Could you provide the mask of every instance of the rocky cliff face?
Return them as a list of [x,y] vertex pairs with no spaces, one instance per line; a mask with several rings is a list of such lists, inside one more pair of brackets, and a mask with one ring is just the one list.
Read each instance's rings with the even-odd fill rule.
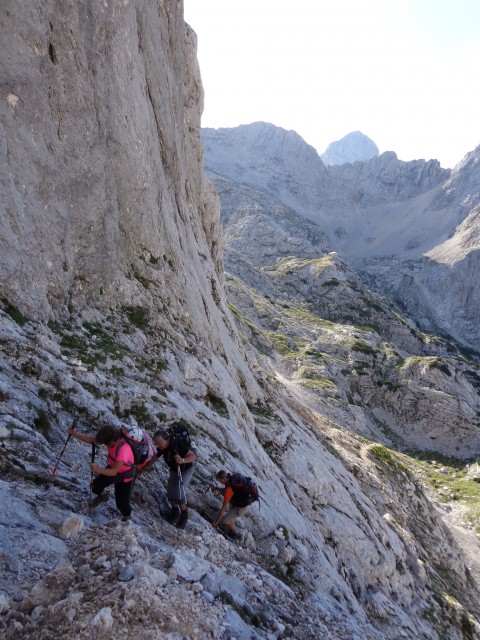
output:
[[[390,452],[344,427],[328,393],[319,400],[307,385],[288,380],[286,366],[278,367],[271,340],[239,312],[225,297],[218,202],[203,174],[199,127],[202,93],[195,57],[195,36],[184,23],[178,0],[132,0],[120,3],[22,2],[10,0],[1,7],[1,39],[8,54],[2,58],[2,188],[0,345],[2,350],[0,377],[1,556],[0,627],[6,638],[96,637],[237,638],[310,638],[374,640],[403,637],[441,638],[443,633],[455,640],[478,634],[479,589],[463,554],[417,475]],[[113,503],[88,510],[90,452],[76,441],[68,445],[54,478],[49,470],[55,463],[74,415],[82,432],[92,434],[100,421],[137,421],[150,432],[178,417],[188,421],[200,455],[190,493],[190,528],[180,532],[164,522],[166,469],[161,466],[135,481],[133,523],[119,523]],[[242,520],[240,545],[224,540],[209,525],[220,504],[204,488],[220,466],[255,476],[265,500]],[[268,195],[257,195],[265,223],[284,233],[285,253],[298,219],[286,204],[272,217]],[[325,237],[314,223],[305,222],[300,233],[313,247],[324,247]],[[254,313],[265,313],[254,291],[241,284],[239,294]],[[257,271],[257,279],[277,292],[279,274]],[[302,174],[295,162],[285,162],[293,186]],[[256,269],[237,252],[237,261],[252,272]],[[281,306],[271,302],[272,324]],[[276,180],[278,194],[291,190]],[[316,157],[304,149],[305,164]],[[284,133],[274,143],[280,151]]]
[[[31,315],[41,318],[57,316],[69,306],[81,310],[87,303],[108,307],[118,300],[137,296],[131,275],[136,271],[155,281],[169,271],[168,260],[184,253],[193,281],[200,270],[201,252],[215,264],[219,279],[222,271],[216,203],[201,172],[202,151],[199,141],[199,110],[203,97],[195,55],[195,36],[183,21],[181,3],[160,2],[85,3],[47,1],[20,9],[16,1],[2,4],[2,32],[8,56],[3,59],[1,115],[2,135],[2,249],[1,253],[2,295],[16,302]],[[171,42],[165,55],[159,56],[159,46],[167,40]]]

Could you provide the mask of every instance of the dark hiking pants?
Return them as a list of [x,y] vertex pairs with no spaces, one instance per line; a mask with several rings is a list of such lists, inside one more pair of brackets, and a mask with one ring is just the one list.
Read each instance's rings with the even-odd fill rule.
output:
[[173,470],[171,468],[169,475],[167,486],[167,496],[172,506],[177,505],[185,505],[187,501],[185,492],[193,474],[195,466],[193,463],[192,466],[182,471],[181,472],[181,480],[177,469]]
[[132,511],[130,503],[130,495],[133,482],[115,482],[116,478],[111,476],[100,475],[99,474],[95,479],[92,486],[92,492],[99,496],[107,486],[114,484],[115,498],[117,508],[123,516],[130,516]]

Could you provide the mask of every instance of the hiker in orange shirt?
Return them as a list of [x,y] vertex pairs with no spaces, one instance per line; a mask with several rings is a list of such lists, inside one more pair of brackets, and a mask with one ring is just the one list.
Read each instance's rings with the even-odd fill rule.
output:
[[215,528],[219,525],[225,533],[236,540],[240,537],[236,529],[235,521],[247,512],[250,506],[254,501],[259,499],[257,486],[250,478],[237,473],[231,474],[224,470],[220,470],[215,477],[223,486],[219,487],[213,484],[209,485],[212,490],[223,494],[223,503],[212,525]]

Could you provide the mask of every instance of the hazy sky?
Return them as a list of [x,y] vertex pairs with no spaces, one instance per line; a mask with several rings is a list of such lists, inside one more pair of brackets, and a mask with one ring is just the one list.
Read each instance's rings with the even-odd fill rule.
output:
[[401,160],[437,158],[444,167],[453,167],[465,154],[480,145],[480,0],[295,0],[184,0],[185,18],[198,35],[198,54],[205,93],[204,127],[229,127],[262,120],[297,132],[321,154],[329,143],[358,129],[374,140],[381,152],[393,149]]

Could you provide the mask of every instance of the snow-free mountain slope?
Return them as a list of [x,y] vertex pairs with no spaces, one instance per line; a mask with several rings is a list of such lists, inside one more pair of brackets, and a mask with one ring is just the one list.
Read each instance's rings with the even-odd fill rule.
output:
[[[467,348],[478,351],[480,342],[478,259],[476,255],[479,234],[477,209],[480,199],[480,149],[473,151],[452,171],[441,168],[437,160],[401,162],[392,151],[366,161],[327,167],[319,164],[316,156],[309,162],[312,151],[308,145],[298,154],[299,137],[291,147],[285,130],[262,124],[262,144],[277,136],[284,142],[274,150],[250,143],[257,124],[231,129],[209,130],[203,133],[205,141],[205,168],[214,180],[222,177],[262,191],[277,203],[314,222],[325,235],[324,243],[344,257],[362,276],[366,282],[399,302],[423,329],[452,336]],[[296,167],[295,171],[285,171],[285,162]],[[273,248],[276,240],[273,236],[270,241]],[[274,131],[266,135],[268,126]]]

